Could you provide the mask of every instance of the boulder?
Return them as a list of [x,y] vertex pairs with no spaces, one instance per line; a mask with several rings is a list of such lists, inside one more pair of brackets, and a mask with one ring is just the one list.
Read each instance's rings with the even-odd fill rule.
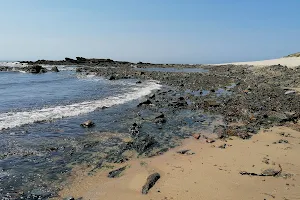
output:
[[160,178],[160,174],[158,173],[153,173],[155,174],[151,174],[147,179],[146,182],[142,188],[142,194],[148,194],[149,191],[155,184]]
[[54,72],[59,72],[58,68],[56,67],[58,66],[55,66],[51,68],[51,71]]
[[39,73],[43,73],[47,72],[47,69],[46,69],[39,65],[32,65],[34,66],[30,66],[26,67],[25,71],[29,73],[35,73],[33,74]]

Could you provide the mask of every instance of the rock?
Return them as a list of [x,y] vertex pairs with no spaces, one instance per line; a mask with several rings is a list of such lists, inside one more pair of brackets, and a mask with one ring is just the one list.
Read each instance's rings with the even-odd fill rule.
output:
[[201,136],[200,134],[193,134],[193,137],[198,140]]
[[122,172],[126,169],[126,166],[123,167],[115,170],[114,170],[110,172],[109,171],[108,177],[110,178],[114,178],[119,177]]
[[134,124],[130,127],[129,131],[132,137],[137,137],[138,136],[140,132],[139,133],[139,128],[137,124],[138,123],[132,123]]
[[89,120],[81,124],[82,127],[87,128],[93,127],[95,125],[93,121]]
[[160,178],[160,174],[158,173],[153,173],[155,174],[151,174],[147,179],[147,180],[142,189],[142,194],[148,194],[149,191],[155,184]]
[[228,144],[224,144],[222,145],[221,145],[217,148],[225,149],[227,145]]
[[115,80],[117,78],[113,75],[112,75],[108,77],[108,80]]
[[155,119],[164,118],[165,117],[163,113],[160,113],[159,115],[155,117]]
[[51,71],[54,72],[59,72],[58,68],[56,67],[58,66],[55,66],[51,68]]
[[161,124],[166,123],[166,119],[164,118],[158,118],[153,121],[157,124]]
[[142,82],[141,81],[137,81],[136,84],[141,84]]
[[182,150],[175,152],[181,154],[185,154],[191,150],[188,149],[186,150]]
[[286,91],[284,94],[286,95],[291,94],[295,94],[297,92],[293,90],[288,90],[290,91]]
[[142,101],[142,102],[138,104],[138,108],[139,107],[143,105],[149,105],[153,103],[148,99],[144,101]]
[[213,132],[217,134],[218,138],[223,139],[223,138],[227,138],[228,136],[228,134],[227,134],[225,126],[221,125],[219,125],[215,127]]
[[68,197],[62,199],[64,200],[75,200],[74,197],[70,196]]
[[288,140],[281,139],[277,142],[280,143],[284,143],[288,144],[289,143]]
[[78,67],[76,68],[76,72],[82,72],[82,68]]
[[210,139],[206,139],[206,143],[214,143],[215,141],[216,140]]
[[131,145],[133,149],[135,149],[139,154],[143,154],[145,152],[150,150],[157,142],[153,137],[147,134],[145,135],[139,136],[135,138],[134,139]]
[[36,73],[34,74],[38,73],[42,73],[47,72],[47,69],[46,69],[39,65],[32,65],[34,66],[29,66],[25,68],[25,71],[29,73]]
[[244,139],[249,139],[253,136],[249,134],[249,133],[241,131],[242,132],[237,132],[237,134],[233,136],[236,136],[240,138],[246,140]]

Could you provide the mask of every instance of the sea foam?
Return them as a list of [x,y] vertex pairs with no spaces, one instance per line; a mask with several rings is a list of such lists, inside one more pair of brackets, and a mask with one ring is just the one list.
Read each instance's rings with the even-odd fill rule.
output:
[[130,101],[138,99],[144,96],[148,95],[154,90],[160,89],[161,85],[156,82],[152,81],[147,81],[142,84],[131,89],[131,91],[117,96],[112,96],[102,99],[90,101],[85,101],[80,103],[76,103],[67,105],[62,105],[53,107],[49,107],[36,110],[27,111],[19,112],[12,112],[0,113],[0,130],[11,128],[19,126],[36,122],[47,121],[69,117],[76,116],[89,113],[94,111],[99,108],[112,106],[126,103]]

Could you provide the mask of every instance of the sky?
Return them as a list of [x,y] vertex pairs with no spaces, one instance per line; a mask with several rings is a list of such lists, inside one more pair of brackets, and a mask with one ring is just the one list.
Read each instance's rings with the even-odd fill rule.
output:
[[134,62],[171,63],[216,63],[260,60],[276,58],[300,51],[300,16],[299,12],[300,0],[0,0],[0,60],[12,60],[63,59],[67,57],[108,58]]

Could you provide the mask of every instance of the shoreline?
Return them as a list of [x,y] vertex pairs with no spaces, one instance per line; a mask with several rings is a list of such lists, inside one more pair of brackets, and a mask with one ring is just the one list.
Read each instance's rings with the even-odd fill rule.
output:
[[[65,187],[60,193],[60,199],[70,195],[76,198],[83,197],[83,199],[106,199],[110,200],[121,199],[127,200],[132,199],[204,199],[298,199],[300,196],[300,181],[299,177],[300,169],[300,162],[297,158],[297,155],[300,150],[300,132],[287,127],[275,127],[262,131],[248,140],[242,140],[235,137],[231,137],[225,140],[218,140],[214,143],[207,143],[204,138],[197,140],[194,138],[185,139],[182,145],[167,152],[162,155],[150,158],[135,159],[125,163],[115,165],[109,169],[101,169],[91,176],[87,175],[87,170],[80,169],[73,171],[72,182]],[[282,166],[282,171],[278,177],[266,177],[244,176],[239,173],[242,171],[247,171],[255,173],[260,173],[265,169],[278,169],[278,165]],[[141,194],[141,189],[148,175],[155,172],[160,173],[161,177],[147,195]],[[116,178],[107,178],[108,171],[124,166],[128,167],[121,176]],[[177,153],[178,150],[190,149],[193,154],[185,155]],[[225,149],[218,148],[222,144],[227,144]],[[281,140],[287,140],[289,143],[277,143]]]
[[[164,88],[142,98],[130,117],[126,122],[129,132],[125,133],[129,136],[128,141],[124,141],[113,150],[106,153],[87,165],[97,170],[106,170],[106,166],[96,164],[104,159],[105,163],[109,163],[108,168],[115,166],[123,166],[117,163],[133,162],[135,166],[142,161],[136,161],[136,157],[154,157],[145,159],[161,160],[155,165],[159,166],[162,162],[160,154],[166,152],[162,157],[171,161],[174,156],[168,156],[178,148],[191,148],[197,155],[204,153],[198,149],[194,150],[199,142],[189,139],[190,143],[186,146],[186,139],[183,146],[172,149],[180,140],[190,136],[194,133],[203,132],[201,128],[208,128],[213,135],[204,135],[208,137],[217,137],[221,139],[213,144],[199,143],[205,147],[207,156],[211,150],[222,150],[218,147],[220,141],[228,143],[225,147],[224,152],[230,151],[232,142],[238,141],[235,151],[243,150],[245,144],[257,137],[259,141],[265,139],[259,137],[261,129],[267,129],[274,126],[283,126],[289,123],[296,123],[300,117],[300,101],[298,92],[300,84],[300,68],[292,69],[281,65],[277,65],[254,69],[248,66],[232,65],[212,66],[194,65],[202,69],[197,74],[183,71],[171,72],[164,69],[175,67],[183,69],[186,65],[158,65],[146,63],[140,63],[134,66],[127,62],[123,63],[112,61],[99,62],[90,66],[77,66],[76,73],[100,76],[112,81],[120,79],[136,79],[138,84],[148,80],[159,81]],[[73,195],[79,198],[81,194],[69,190],[70,194],[65,193],[63,189],[62,197]],[[157,71],[145,70],[136,70],[135,67],[139,68],[163,68]],[[138,178],[139,188],[134,191],[140,191],[140,183],[145,181],[145,172],[143,177]],[[184,177],[180,178],[180,170],[172,181],[181,181]],[[98,198],[82,192],[83,197],[94,199]],[[231,153],[225,153],[221,159],[230,159]],[[163,181],[166,172],[161,169],[162,176],[159,181]],[[197,161],[185,160],[186,164],[192,164]],[[77,174],[84,180],[90,176]],[[202,174],[208,183],[210,178]],[[101,184],[94,181],[90,186]],[[193,159],[193,155],[183,155]],[[224,177],[220,182],[227,183]],[[83,185],[73,186],[80,189]],[[100,177],[104,178],[104,174],[99,173]],[[125,189],[120,186],[119,190],[124,191]],[[194,197],[201,194],[193,193]],[[217,189],[223,189],[220,184]],[[125,170],[130,172],[131,167]],[[107,187],[107,192],[112,188]],[[210,146],[218,144],[214,148]],[[136,170],[142,170],[139,166]],[[183,199],[185,193],[181,193]],[[208,186],[199,185],[204,188]],[[177,168],[171,170],[175,172]],[[193,188],[194,184],[189,186]],[[106,197],[110,199],[115,197]]]

